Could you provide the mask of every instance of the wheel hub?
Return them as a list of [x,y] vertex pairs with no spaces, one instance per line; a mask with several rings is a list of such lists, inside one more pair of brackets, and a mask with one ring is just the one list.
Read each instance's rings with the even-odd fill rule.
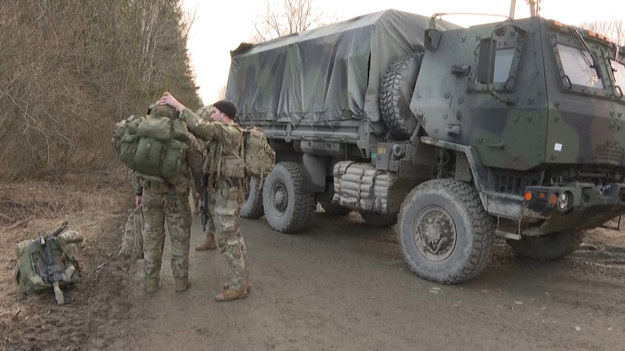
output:
[[276,210],[282,213],[286,211],[288,204],[288,194],[286,189],[283,184],[278,184],[274,189],[273,203]]
[[435,206],[429,206],[422,210],[417,217],[415,221],[414,236],[414,240],[417,248],[424,257],[432,261],[442,261],[449,257],[453,252],[457,238],[457,233],[454,221],[445,209]]

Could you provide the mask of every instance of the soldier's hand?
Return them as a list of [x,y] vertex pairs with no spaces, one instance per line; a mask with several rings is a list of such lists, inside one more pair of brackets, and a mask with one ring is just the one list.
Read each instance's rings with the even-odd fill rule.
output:
[[172,95],[168,92],[165,92],[161,98],[156,102],[160,105],[169,105],[175,108],[177,111],[182,112],[185,108],[185,106],[181,103]]
[[135,197],[135,204],[137,209],[141,208],[142,202],[142,196],[138,195],[137,195]]

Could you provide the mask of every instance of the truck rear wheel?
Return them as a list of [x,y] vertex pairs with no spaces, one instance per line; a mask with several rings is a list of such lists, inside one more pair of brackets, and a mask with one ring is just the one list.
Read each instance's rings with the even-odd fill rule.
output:
[[475,277],[485,268],[490,258],[494,231],[494,227],[491,219],[484,209],[477,192],[473,186],[453,179],[439,179],[423,183],[413,189],[404,200],[399,214],[398,227],[399,240],[406,260],[412,271],[422,278],[441,283],[458,283]]
[[521,240],[507,240],[509,245],[518,256],[536,259],[547,260],[555,260],[563,258],[575,251],[581,244],[585,235],[585,231],[579,230],[575,231],[566,231],[558,232],[536,237],[523,236]]
[[241,217],[251,219],[257,219],[263,216],[264,213],[262,197],[262,188],[260,185],[260,181],[255,177],[251,177],[248,186],[248,190],[245,201],[241,209]]
[[405,140],[409,139],[417,124],[417,120],[412,113],[409,108],[412,95],[423,57],[423,53],[412,53],[394,62],[388,68],[382,80],[379,99],[380,112],[382,117],[392,136],[398,140]]
[[265,212],[265,216],[271,228],[277,231],[287,233],[294,233],[304,229],[312,217],[315,203],[313,194],[302,190],[303,178],[303,165],[295,162],[280,162],[274,168],[271,173],[267,176],[263,189],[263,205]]

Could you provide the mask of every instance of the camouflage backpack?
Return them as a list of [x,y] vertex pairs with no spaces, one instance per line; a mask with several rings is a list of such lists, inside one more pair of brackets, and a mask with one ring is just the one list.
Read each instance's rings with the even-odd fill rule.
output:
[[262,179],[270,173],[275,163],[275,152],[268,142],[261,128],[257,127],[251,127],[243,129],[244,139],[244,152],[245,174],[249,177],[256,177]]
[[151,111],[147,117],[132,116],[116,124],[113,134],[112,144],[124,164],[142,176],[159,177],[173,184],[186,167],[186,154],[189,144],[188,130],[185,123],[177,118],[177,111],[167,105],[152,105]]
[[137,258],[143,258],[143,248],[142,229],[144,221],[143,215],[141,209],[134,209],[129,215],[123,229],[122,241],[120,250],[118,255],[131,258],[133,260]]
[[[57,236],[46,237],[44,245],[40,240],[29,239],[18,243],[16,247],[17,266],[16,277],[21,292],[25,294],[46,289],[50,289],[57,285],[62,286],[80,281],[78,273],[79,267],[75,256],[75,252],[77,248],[75,244],[81,242],[82,239],[75,230],[68,230]],[[49,261],[46,253],[47,249],[52,259]]]

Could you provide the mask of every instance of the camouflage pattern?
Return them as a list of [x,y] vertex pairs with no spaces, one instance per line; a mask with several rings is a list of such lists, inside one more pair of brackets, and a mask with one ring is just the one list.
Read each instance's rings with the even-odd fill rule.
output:
[[214,208],[211,212],[211,216],[214,227],[216,244],[220,251],[226,258],[228,265],[228,281],[225,285],[234,290],[239,290],[249,285],[249,270],[247,260],[247,251],[244,239],[240,231],[240,212],[244,197],[242,179],[228,178],[222,176],[220,172],[220,165],[229,157],[240,157],[243,143],[243,134],[237,124],[227,124],[202,120],[190,110],[186,109],[180,114],[189,127],[190,131],[198,138],[209,143],[209,150],[217,150],[221,152],[212,152],[213,157],[207,160],[208,165],[209,183],[214,185],[214,191],[208,192],[214,195],[214,201],[209,200],[208,203],[214,203]]
[[142,211],[144,218],[143,236],[144,246],[144,267],[145,279],[158,280],[160,273],[165,235],[165,221],[169,232],[171,243],[171,266],[174,278],[179,279],[188,278],[189,262],[189,251],[191,215],[188,197],[189,186],[185,183],[176,185],[172,185],[161,181],[143,180],[143,187]]
[[214,194],[215,202],[213,222],[215,229],[215,239],[217,246],[220,251],[226,258],[229,268],[227,275],[228,282],[225,284],[233,290],[239,290],[249,285],[249,270],[247,262],[247,249],[240,230],[240,211],[244,198],[242,187],[239,180],[235,181],[227,180],[221,180],[216,182],[216,188]]
[[124,226],[124,231],[123,231],[121,247],[118,255],[126,257],[137,258],[143,258],[143,245],[142,230],[144,221],[143,219],[143,215],[140,209],[135,209],[130,213]]
[[206,225],[204,229],[204,234],[208,236],[209,235],[215,235],[215,224],[214,220],[215,216],[216,194],[216,190],[214,184],[207,186],[207,198],[205,201],[207,208],[207,215],[208,213]]
[[[305,160],[358,159],[365,163],[376,163],[377,170],[397,173],[397,184],[390,189],[389,206],[396,211],[407,192],[421,182],[435,178],[453,178],[475,185],[484,209],[499,222],[498,233],[512,233],[513,237],[542,235],[567,230],[592,228],[625,211],[625,101],[624,92],[625,52],[599,34],[538,17],[460,28],[443,21],[431,21],[420,16],[389,10],[254,45],[242,45],[233,52],[226,97],[237,105],[242,126],[261,125],[269,140],[303,156],[309,192],[321,192],[330,173],[314,172]],[[389,138],[388,128],[379,117],[379,94],[383,76],[390,64],[417,51],[421,61],[414,89],[401,107],[416,118],[408,138]],[[568,207],[559,211],[545,200],[551,195],[570,194]],[[277,148],[277,161],[291,160],[292,154],[284,154]],[[542,198],[524,199],[525,192],[541,194]],[[389,162],[375,162],[380,155]]]
[[[203,232],[206,236],[215,234],[213,219],[214,201],[214,187],[207,187],[207,197],[204,201],[207,206],[207,222]],[[202,170],[207,169],[209,163],[207,161],[210,159],[214,159],[214,152],[211,152],[209,148],[209,144],[194,137],[192,138],[198,144],[202,151],[204,157],[204,161],[202,164]],[[207,121],[211,121],[212,104],[201,106],[195,113],[200,117],[200,118]],[[201,186],[197,188],[201,194]],[[207,156],[211,155],[211,157]]]
[[208,121],[212,120],[211,119],[212,105],[208,104],[210,105],[207,105],[203,106],[196,111],[196,115],[197,115],[202,119]]

